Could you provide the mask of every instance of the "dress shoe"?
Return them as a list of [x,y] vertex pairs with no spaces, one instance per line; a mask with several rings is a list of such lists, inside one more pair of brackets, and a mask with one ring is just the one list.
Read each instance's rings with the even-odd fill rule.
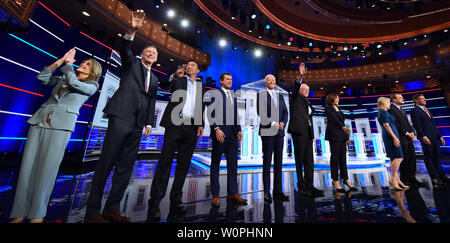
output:
[[161,214],[159,208],[157,209],[151,209],[149,208],[147,213],[147,217],[146,222],[149,223],[159,223],[161,218]]
[[242,198],[239,194],[228,194],[227,199],[227,200],[238,203],[242,205],[247,205],[247,199]]
[[130,223],[130,217],[123,215],[122,215],[120,211],[103,211],[102,216],[103,218],[112,223]]
[[340,188],[338,189],[333,183],[332,187],[333,185],[333,190],[339,193],[345,193],[345,189],[344,188]]
[[434,187],[435,186],[441,186],[445,184],[444,182],[439,179],[433,179],[431,180]]
[[348,186],[350,191],[354,191],[355,192],[359,190],[355,187],[351,186],[347,183],[343,183],[347,186],[347,188]]
[[314,197],[323,197],[324,195],[324,191],[322,190],[320,190],[314,187],[312,187],[310,188],[311,192],[311,196]]
[[270,193],[264,193],[264,201],[267,203],[272,203],[272,197]]
[[110,222],[105,219],[105,218],[100,215],[96,215],[91,217],[86,217],[85,219],[85,223],[108,223]]
[[283,193],[282,192],[280,193],[274,193],[273,196],[274,194],[274,199],[278,200],[282,202],[287,201],[289,201],[289,196],[287,196]]
[[213,196],[213,198],[211,202],[211,205],[214,207],[220,207],[220,197],[218,196]]
[[170,207],[172,211],[173,209],[174,211],[175,212],[179,214],[183,214],[187,213],[187,209],[186,208],[183,204],[182,202],[177,202],[175,203],[171,203]]
[[422,182],[423,181],[414,180],[410,183],[415,187],[418,188],[422,187],[426,187],[426,183]]

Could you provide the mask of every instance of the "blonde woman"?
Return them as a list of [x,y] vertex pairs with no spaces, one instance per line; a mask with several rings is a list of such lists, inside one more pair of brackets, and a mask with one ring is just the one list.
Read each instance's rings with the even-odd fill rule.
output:
[[399,134],[395,125],[395,119],[388,111],[390,108],[390,99],[384,97],[380,97],[377,102],[378,106],[378,110],[377,118],[382,128],[382,136],[386,151],[387,155],[390,159],[391,175],[389,182],[389,186],[397,190],[402,190],[410,188],[403,184],[400,180],[398,173],[399,168],[401,163],[403,159],[403,155],[402,150],[400,146]]
[[[14,218],[10,223],[20,223],[26,218],[30,218],[30,223],[42,223],[47,211],[47,207],[55,182],[60,164],[63,158],[65,150],[75,126],[80,108],[91,95],[95,94],[99,87],[98,80],[102,72],[102,66],[92,58],[83,61],[75,71],[72,65],[75,61],[75,49],[71,49],[63,57],[41,71],[37,77],[38,81],[47,86],[55,86],[50,97],[33,115],[28,121],[30,126],[23,155],[13,207],[10,217]],[[52,72],[65,63],[61,70],[64,76],[54,76]]]

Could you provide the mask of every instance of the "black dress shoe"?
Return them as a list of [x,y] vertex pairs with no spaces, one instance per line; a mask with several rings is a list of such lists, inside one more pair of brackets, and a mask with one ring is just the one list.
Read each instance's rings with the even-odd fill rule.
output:
[[289,196],[287,196],[283,193],[282,192],[280,193],[274,193],[274,199],[275,199],[282,202],[287,201],[289,201]]
[[426,183],[422,182],[423,181],[414,180],[413,182],[412,180],[411,186],[413,186],[417,188],[424,187],[426,187]]
[[314,187],[313,187],[309,189],[311,190],[311,196],[314,197],[323,197],[324,195],[324,191],[322,190],[320,190]]
[[268,203],[272,203],[272,197],[270,193],[264,193],[264,201]]
[[161,218],[161,214],[159,208],[157,210],[153,210],[149,209],[147,213],[147,217],[146,222],[149,223],[159,223]]
[[436,185],[440,186],[446,184],[444,182],[439,179],[433,179],[431,180],[434,187]]
[[185,214],[187,211],[186,207],[180,202],[176,202],[178,203],[171,203],[170,208],[172,210],[178,214]]

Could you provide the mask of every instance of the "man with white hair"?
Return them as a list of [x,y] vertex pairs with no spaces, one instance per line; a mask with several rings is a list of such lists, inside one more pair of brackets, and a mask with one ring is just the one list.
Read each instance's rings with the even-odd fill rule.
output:
[[264,201],[270,203],[273,201],[270,192],[270,172],[273,154],[274,154],[274,178],[273,195],[275,200],[284,201],[288,201],[289,197],[283,194],[282,189],[282,166],[283,150],[285,131],[285,126],[288,120],[288,111],[282,95],[275,91],[276,79],[274,75],[269,74],[265,78],[265,82],[267,89],[261,90],[257,95],[257,113],[260,118],[259,136],[261,135],[263,156],[263,175],[264,197]]
[[[310,197],[320,197],[324,195],[322,190],[317,189],[313,186],[314,172],[313,145],[314,136],[312,116],[314,109],[309,101],[306,99],[309,95],[309,86],[302,82],[306,70],[305,63],[302,62],[299,67],[299,76],[295,82],[293,92],[291,93],[290,104],[290,123],[288,129],[288,133],[290,133],[293,139],[293,145],[296,167],[298,183],[298,190],[300,194]],[[303,166],[304,168],[304,174],[303,171]]]

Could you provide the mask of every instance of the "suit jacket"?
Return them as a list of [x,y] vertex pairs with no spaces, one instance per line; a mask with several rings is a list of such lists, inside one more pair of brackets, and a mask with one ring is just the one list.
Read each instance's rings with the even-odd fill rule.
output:
[[[211,138],[216,140],[215,131],[217,127],[222,130],[227,138],[231,138],[233,139],[237,138],[237,134],[241,131],[241,127],[238,123],[237,102],[237,98],[233,96],[233,107],[231,108],[226,106],[226,95],[224,91],[220,88],[217,92],[222,96],[222,113],[223,121],[219,121],[216,116],[218,109],[214,109],[211,113],[211,117],[217,118],[215,120],[211,120],[210,122]],[[234,120],[232,125],[227,125],[226,122],[227,113],[231,113],[229,112],[233,112]],[[213,96],[210,103],[217,105],[219,103],[215,101]]]
[[[290,120],[288,129],[288,133],[302,135],[308,135],[312,140],[314,137],[313,126],[312,115],[315,111],[310,102],[306,98],[306,97],[299,93],[301,83],[297,80],[294,85],[293,93],[291,93],[289,109],[290,109]],[[308,114],[308,107],[312,109],[311,115]],[[311,124],[311,126],[308,125]]]
[[[260,118],[259,134],[261,137],[261,129],[270,129],[271,127],[271,123],[274,122],[283,122],[286,126],[288,121],[288,111],[283,96],[278,93],[276,93],[278,98],[278,104],[277,108],[278,112],[278,117],[274,117],[271,110],[272,98],[268,91],[266,89],[257,93],[257,113]],[[266,96],[267,114],[265,114],[265,118],[261,117],[260,111],[259,109],[260,101],[262,101],[262,99],[260,99],[260,95]],[[283,130],[279,130],[277,126],[277,132],[280,136],[284,136],[286,127]],[[265,104],[260,104],[263,105]],[[274,119],[277,118],[276,120]]]
[[411,119],[414,127],[417,133],[418,140],[422,140],[425,135],[431,141],[436,140],[442,137],[440,133],[436,127],[433,118],[430,119],[426,112],[421,108],[419,106],[415,106],[411,111]]
[[409,122],[406,113],[398,108],[396,105],[392,104],[390,107],[389,113],[394,116],[396,128],[398,129],[399,135],[401,137],[408,138],[406,139],[413,140],[404,134],[409,133],[413,133],[414,129]]
[[141,60],[134,55],[131,49],[132,41],[126,40],[122,38],[121,53],[120,52],[122,66],[120,86],[103,110],[107,114],[119,117],[126,120],[134,122],[135,121],[137,126],[141,128],[145,125],[150,125],[155,128],[155,122],[154,115],[158,83],[158,77],[151,71],[151,79],[148,94],[145,90],[145,82],[147,74],[147,70],[144,66]]
[[[74,131],[76,121],[79,114],[79,110],[89,97],[96,93],[99,87],[98,81],[87,81],[83,82],[78,80],[76,76],[72,65],[66,65],[59,69],[63,72],[63,76],[52,76],[54,70],[49,70],[45,68],[38,74],[37,78],[42,84],[50,86],[55,86],[52,91],[50,98],[39,108],[27,122],[31,125],[36,125],[45,120],[48,114],[53,110],[53,112],[50,116],[50,124],[53,129]],[[59,89],[65,84],[69,86],[59,98]]]
[[339,109],[337,112],[333,106],[326,106],[325,109],[325,114],[327,118],[327,125],[325,133],[325,140],[332,141],[341,142],[349,140],[349,135],[341,128],[345,126],[345,116],[343,112]]
[[[184,91],[183,93],[182,100],[178,101],[172,101],[171,99],[166,107],[163,115],[160,122],[160,126],[168,128],[174,125],[171,118],[172,112],[176,107],[180,106],[182,102],[186,101],[187,88],[187,84],[188,80],[187,77],[175,78],[170,81],[170,77],[165,79],[160,82],[160,87],[163,89],[172,91],[172,95],[178,91]],[[197,80],[196,81],[196,100],[195,102],[196,106],[194,110],[194,117],[199,117],[196,119],[194,119],[194,126],[196,127],[200,126],[204,127],[204,117],[205,105],[203,101],[203,97],[205,92],[204,84]],[[181,114],[183,106],[178,108],[181,108],[179,113]],[[201,104],[201,107],[198,107],[197,104]]]

